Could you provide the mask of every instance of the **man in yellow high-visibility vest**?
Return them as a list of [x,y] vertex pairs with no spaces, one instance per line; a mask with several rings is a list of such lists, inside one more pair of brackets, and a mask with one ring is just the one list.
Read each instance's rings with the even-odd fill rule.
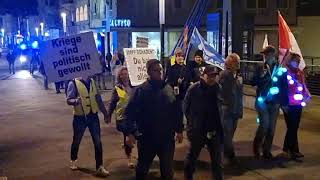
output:
[[100,124],[98,116],[99,109],[104,115],[106,123],[110,123],[107,119],[107,111],[103,103],[101,96],[98,91],[96,87],[94,79],[87,77],[77,78],[70,82],[67,89],[67,104],[73,106],[74,113],[73,126],[74,133],[73,138],[71,149],[71,156],[70,169],[74,170],[78,169],[76,165],[79,147],[81,140],[86,129],[88,127],[93,140],[95,150],[96,168],[96,175],[102,177],[108,176],[109,172],[103,167],[103,160],[101,139],[100,128]]

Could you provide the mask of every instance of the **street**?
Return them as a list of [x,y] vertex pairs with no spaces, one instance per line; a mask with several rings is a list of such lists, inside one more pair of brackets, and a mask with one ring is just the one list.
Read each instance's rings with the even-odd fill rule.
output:
[[[15,75],[10,76],[1,69],[0,92],[3,98],[0,104],[0,177],[5,176],[11,179],[35,180],[50,179],[97,179],[94,175],[94,148],[88,131],[87,130],[80,147],[79,156],[79,164],[81,168],[79,171],[71,171],[68,166],[69,162],[70,147],[72,138],[72,108],[66,105],[64,93],[57,95],[53,87],[48,91],[44,90],[40,76],[31,77],[28,71],[18,70]],[[301,151],[305,154],[304,162],[300,163],[278,158],[272,161],[255,160],[252,156],[252,141],[257,126],[256,121],[256,115],[254,111],[246,109],[244,117],[239,124],[235,137],[236,150],[240,164],[236,167],[225,167],[225,179],[241,179],[245,180],[256,179],[302,179],[311,180],[320,178],[320,133],[319,111],[320,104],[319,97],[314,97],[312,103],[306,109],[304,113],[299,134]],[[114,121],[111,126],[107,126],[101,119],[101,127],[104,161],[105,166],[112,174],[106,179],[134,179],[134,170],[127,169],[127,162],[121,146],[122,136],[116,131]],[[176,146],[175,159],[175,179],[183,179],[183,161],[186,154],[188,144],[185,138],[184,143]],[[211,179],[208,153],[203,149],[196,173],[196,179]],[[277,129],[274,141],[273,152],[275,156],[280,153],[286,128],[282,116],[278,121]],[[150,172],[150,179],[157,179],[160,175],[158,168],[159,164],[156,159]],[[111,91],[104,91],[103,95],[106,102],[110,97]]]

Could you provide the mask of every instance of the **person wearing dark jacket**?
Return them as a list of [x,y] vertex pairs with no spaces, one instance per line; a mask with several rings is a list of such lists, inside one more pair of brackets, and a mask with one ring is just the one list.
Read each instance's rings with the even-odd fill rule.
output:
[[221,84],[222,88],[221,92],[223,103],[222,110],[223,114],[222,115],[224,126],[225,133],[224,146],[224,153],[226,158],[230,163],[234,163],[235,157],[235,153],[233,143],[233,138],[238,124],[238,120],[242,118],[243,114],[243,103],[242,99],[243,95],[243,85],[242,78],[238,72],[240,68],[240,57],[236,53],[232,53],[226,58],[225,65],[225,70],[221,72],[219,79],[219,83]]
[[172,88],[163,81],[163,70],[159,60],[152,59],[147,62],[146,68],[149,78],[141,85],[136,88],[135,92],[129,101],[126,112],[127,116],[127,127],[129,134],[127,141],[128,145],[133,145],[137,137],[138,142],[138,161],[136,169],[136,180],[145,180],[151,164],[156,155],[159,156],[161,176],[164,180],[173,180],[173,160],[175,148],[175,142],[174,138],[176,133],[176,139],[180,144],[183,138],[182,134],[183,128],[183,118],[179,112],[181,108],[178,105]]
[[9,65],[9,70],[10,74],[13,73],[11,74],[15,74],[15,67],[16,53],[12,50],[10,50],[6,57],[7,60]]
[[128,159],[128,167],[130,168],[134,168],[135,164],[134,165],[134,160],[131,155],[132,153],[132,146],[128,146],[126,143],[126,138],[127,134],[126,129],[126,122],[125,109],[131,95],[133,91],[133,87],[132,87],[129,79],[128,70],[126,67],[120,67],[117,76],[117,82],[115,87],[112,93],[112,95],[108,108],[108,121],[111,121],[111,117],[114,111],[115,111],[115,115],[116,123],[117,130],[123,133],[124,143],[124,147],[125,153]]
[[194,57],[194,61],[190,61],[187,65],[187,75],[189,83],[189,85],[190,85],[200,80],[200,76],[204,69],[204,67],[208,65],[204,60],[203,55],[203,51],[201,50],[197,50],[195,53]]
[[[180,48],[176,51],[175,64],[168,69],[167,78],[166,82],[174,89],[174,93],[176,97],[176,99],[180,107],[182,108],[182,102],[183,100],[188,87],[187,79],[186,74],[186,67],[184,63],[184,59],[183,52]],[[178,112],[181,112],[182,114],[182,110]]]
[[[259,120],[259,126],[256,132],[253,144],[253,153],[256,158],[261,158],[261,150],[262,148],[263,158],[269,160],[273,158],[271,151],[274,135],[276,127],[276,122],[278,117],[281,101],[287,101],[286,98],[282,98],[281,94],[274,96],[269,96],[270,88],[277,84],[283,85],[287,82],[285,78],[280,78],[275,81],[273,77],[275,73],[278,69],[279,65],[275,57],[275,48],[270,45],[263,49],[262,53],[264,60],[264,64],[258,67],[253,78],[252,86],[257,86],[256,93],[256,98],[255,107],[257,111]],[[286,78],[286,75],[281,76]]]
[[216,180],[220,180],[223,179],[222,161],[223,137],[223,125],[221,120],[220,107],[221,101],[219,97],[220,87],[216,81],[216,77],[219,73],[217,68],[209,64],[204,70],[203,74],[200,81],[190,86],[187,92],[184,102],[184,112],[187,118],[187,136],[190,142],[189,152],[188,153],[185,162],[185,167],[184,172],[186,180],[192,180],[196,162],[202,148],[206,145],[210,154],[211,162],[212,172]]

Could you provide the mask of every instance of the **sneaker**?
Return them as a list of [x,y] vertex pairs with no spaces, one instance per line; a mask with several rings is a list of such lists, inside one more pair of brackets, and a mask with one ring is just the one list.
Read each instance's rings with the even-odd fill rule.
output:
[[96,176],[101,177],[106,177],[110,175],[109,171],[108,171],[102,166],[100,166],[98,170],[96,172]]
[[77,160],[72,161],[71,159],[70,164],[70,169],[73,170],[77,170],[78,168],[76,164],[77,164]]
[[136,165],[135,160],[133,157],[130,157],[128,161],[128,167],[131,169],[135,168]]
[[291,159],[295,160],[296,159],[303,158],[304,156],[302,153],[298,152],[294,152],[290,153],[290,155]]

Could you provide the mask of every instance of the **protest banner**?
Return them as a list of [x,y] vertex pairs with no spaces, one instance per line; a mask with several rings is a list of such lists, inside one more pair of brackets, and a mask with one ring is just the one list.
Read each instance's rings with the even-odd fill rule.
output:
[[156,52],[154,49],[142,48],[124,48],[124,53],[128,70],[131,83],[133,86],[137,86],[143,83],[148,78],[146,66],[147,61],[151,59],[157,59],[156,56]]
[[44,42],[40,49],[40,57],[44,65],[44,68],[49,82],[55,82],[62,81],[71,80],[78,77],[85,77],[101,73],[102,69],[99,59],[99,55],[95,44],[94,37],[92,32],[88,32],[80,34],[69,36],[48,41]]

